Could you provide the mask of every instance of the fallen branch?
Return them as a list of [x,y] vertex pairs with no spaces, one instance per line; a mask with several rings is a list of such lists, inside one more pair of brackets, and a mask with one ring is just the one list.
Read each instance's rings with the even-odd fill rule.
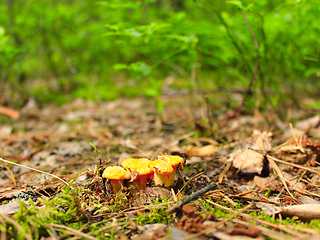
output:
[[212,183],[201,189],[188,196],[185,196],[182,201],[180,201],[175,204],[166,210],[167,214],[171,214],[178,211],[181,207],[182,206],[192,201],[197,199],[204,194],[217,187],[217,184],[214,182],[212,182]]

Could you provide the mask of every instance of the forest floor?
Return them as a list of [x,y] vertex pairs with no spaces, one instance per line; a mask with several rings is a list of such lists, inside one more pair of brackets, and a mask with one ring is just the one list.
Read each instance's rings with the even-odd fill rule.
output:
[[[0,183],[0,223],[1,239],[164,239],[308,239],[320,239],[320,178],[319,153],[320,143],[315,140],[320,138],[319,117],[316,111],[306,108],[289,108],[285,110],[286,119],[281,119],[278,114],[229,110],[226,105],[216,105],[204,100],[191,101],[187,96],[164,96],[160,99],[161,107],[152,99],[120,99],[108,102],[96,103],[79,99],[59,107],[52,104],[40,106],[31,99],[20,112],[20,117],[16,120],[4,121],[0,126],[0,159],[2,163]],[[139,199],[124,188],[119,194],[115,195],[106,190],[106,180],[101,178],[101,171],[108,165],[120,165],[123,159],[131,157],[155,159],[162,154],[179,155],[186,159],[186,165],[178,172],[174,188],[153,187],[151,182]]]

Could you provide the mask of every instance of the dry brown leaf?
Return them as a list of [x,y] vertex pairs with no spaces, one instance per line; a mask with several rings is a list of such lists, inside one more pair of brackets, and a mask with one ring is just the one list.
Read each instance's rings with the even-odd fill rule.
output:
[[293,190],[304,190],[306,184],[300,181],[299,180],[298,182],[299,178],[292,175],[288,173],[283,171],[282,173],[284,178],[287,179],[289,184]]
[[261,132],[258,130],[254,130],[253,135],[252,133],[252,138],[253,144],[252,149],[259,150],[269,150],[273,147],[271,145],[271,141],[272,133],[270,132],[265,132],[267,131]]
[[[7,204],[0,205],[0,215],[8,215],[16,213],[19,210],[20,206],[20,202],[17,200],[13,200],[11,201]],[[30,206],[30,203],[27,201],[22,201],[28,206]]]
[[294,127],[295,128],[289,129],[288,129],[283,133],[282,138],[283,139],[288,139],[292,137],[293,135],[295,136],[299,136],[305,134],[306,131],[304,130],[299,129]]
[[320,201],[312,198],[308,196],[303,196],[299,199],[302,203],[307,204],[320,204]]
[[8,125],[3,125],[5,126],[1,126],[0,129],[0,136],[6,136],[12,133],[13,127]]
[[189,146],[187,150],[186,149],[186,154],[188,157],[193,156],[210,156],[217,152],[219,149],[219,147],[217,146],[211,145],[207,145],[205,146],[200,147],[198,146]]
[[232,161],[234,167],[245,173],[256,173],[261,174],[262,168],[263,170],[263,163],[264,157],[262,154],[249,149],[243,150],[239,150],[231,154],[230,155],[229,161]]
[[269,184],[270,186],[270,184],[274,178],[274,176],[271,176],[266,178],[258,176],[255,176],[253,180],[254,181],[254,185],[255,184],[261,188],[266,188]]
[[313,128],[317,126],[318,125],[320,121],[320,117],[318,115],[313,117],[312,117],[301,121],[296,123],[295,127],[301,130],[307,131],[308,130],[311,128]]
[[281,207],[279,207],[273,204],[261,202],[257,202],[255,206],[258,208],[262,209],[266,215],[272,216],[281,212]]

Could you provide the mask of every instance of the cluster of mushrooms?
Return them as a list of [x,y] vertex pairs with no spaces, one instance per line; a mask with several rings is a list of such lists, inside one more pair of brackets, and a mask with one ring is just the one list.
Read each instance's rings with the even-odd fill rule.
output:
[[128,158],[122,161],[122,167],[118,166],[110,166],[105,169],[101,177],[111,180],[110,181],[111,188],[113,193],[118,193],[124,185],[124,181],[128,179],[128,187],[132,187],[135,191],[145,190],[148,182],[149,181],[153,180],[154,186],[159,186],[172,187],[174,183],[175,173],[178,168],[182,168],[186,162],[182,157],[173,155],[162,155],[157,158],[154,162],[146,158]]

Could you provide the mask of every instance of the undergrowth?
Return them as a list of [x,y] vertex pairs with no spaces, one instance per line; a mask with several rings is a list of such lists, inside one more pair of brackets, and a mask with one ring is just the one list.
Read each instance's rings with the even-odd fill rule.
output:
[[[280,218],[277,216],[270,216],[264,213],[261,213],[256,211],[252,209],[250,210],[249,208],[249,212],[248,215],[257,219],[263,220],[270,223],[275,224],[281,224],[288,227],[289,226],[293,226],[296,228],[310,228],[319,231],[320,227],[320,219],[314,219],[309,222],[303,222],[295,217],[289,218],[291,217],[283,218],[285,219]],[[229,217],[233,214],[225,210],[223,210],[216,206],[213,206],[209,203],[203,200],[199,200],[204,207],[208,213],[213,213],[215,217],[220,218],[227,218]],[[240,209],[245,207],[246,205],[240,202],[235,201],[237,205],[236,207],[232,206],[225,202],[219,202],[222,206],[236,210],[237,209],[241,210]],[[254,220],[250,220],[251,224],[256,224],[258,223]],[[241,216],[237,216],[234,218],[241,218]]]
[[20,200],[20,207],[18,211],[11,217],[2,216],[0,219],[0,230],[7,235],[5,239],[38,239],[43,236],[47,236],[52,235],[49,225],[53,223],[66,223],[69,221],[79,217],[74,214],[77,210],[77,208],[74,197],[70,193],[70,185],[64,189],[62,193],[51,199],[39,199],[40,202],[40,206],[38,206],[29,198],[30,206],[29,206],[24,202]]
[[[75,236],[85,238],[89,236],[93,236],[99,239],[114,239],[120,232],[124,232],[128,226],[161,223],[169,225],[174,224],[175,214],[167,215],[166,210],[169,205],[169,200],[159,200],[154,202],[142,209],[130,213],[120,214],[130,208],[130,200],[128,196],[124,194],[113,196],[112,200],[107,202],[103,200],[91,202],[91,205],[85,202],[91,200],[83,197],[81,188],[75,189],[71,189],[70,184],[52,199],[38,199],[39,204],[35,203],[29,198],[30,206],[24,202],[19,200],[21,204],[18,212],[12,216],[0,215],[0,230],[6,239],[41,239],[42,237],[57,236],[63,237],[63,239],[70,239]],[[299,228],[310,228],[318,230],[320,226],[320,220],[313,220],[307,224],[293,218],[280,219],[263,214],[250,209],[248,214],[254,218],[266,221],[270,223]],[[211,204],[204,199],[200,199],[199,202],[193,202],[192,205],[199,205],[197,210],[201,215],[213,213],[215,217],[225,219],[230,217],[233,213],[229,212]],[[230,206],[229,202],[220,201],[219,204],[225,207],[237,210],[244,208],[246,204],[240,201],[235,201],[236,206]],[[250,220],[253,224],[257,224],[255,220]],[[216,201],[212,198],[207,198],[211,201]],[[234,218],[241,218],[240,214]],[[88,206],[92,211],[87,210]]]
[[[159,223],[168,224],[172,223],[174,218],[173,215],[169,215],[169,217],[166,212],[167,206],[167,205],[162,207],[151,209],[144,213],[145,212],[138,212],[135,220],[138,225],[149,224]],[[162,200],[164,201],[157,201],[151,204],[151,205],[155,205],[168,202],[167,200]]]

